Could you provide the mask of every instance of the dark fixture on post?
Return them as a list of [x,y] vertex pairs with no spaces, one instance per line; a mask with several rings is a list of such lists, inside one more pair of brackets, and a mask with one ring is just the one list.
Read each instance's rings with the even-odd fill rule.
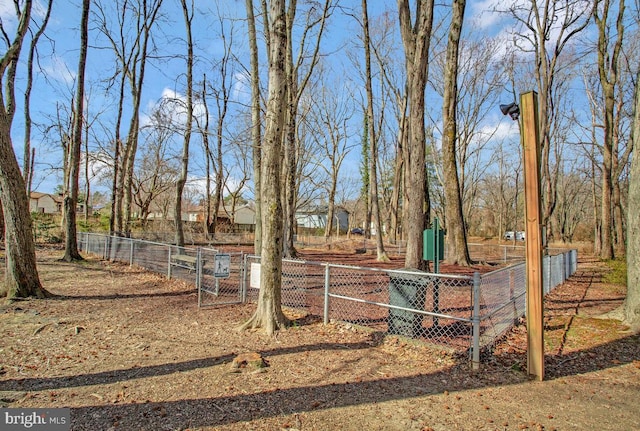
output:
[[513,121],[518,120],[520,112],[519,105],[514,102],[513,102],[509,104],[501,104],[500,106],[501,112],[505,115],[509,115],[512,119]]

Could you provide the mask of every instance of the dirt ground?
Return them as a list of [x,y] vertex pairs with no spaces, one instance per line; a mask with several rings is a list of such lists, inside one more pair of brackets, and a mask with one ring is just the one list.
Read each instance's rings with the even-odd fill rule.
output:
[[596,260],[581,258],[577,274],[545,299],[546,378],[543,382],[529,380],[526,371],[526,329],[519,326],[487,356],[479,372],[472,370],[466,358],[457,357],[437,348],[338,323],[324,326],[317,318],[290,315],[295,325],[271,338],[259,331],[239,332],[235,328],[252,314],[255,304],[198,309],[195,289],[183,283],[124,265],[88,257],[85,262],[74,264],[60,263],[61,251],[39,251],[39,273],[44,286],[58,297],[46,300],[27,300],[0,305],[0,407],[71,407],[72,430],[461,430],[640,430],[640,339],[615,321],[595,318],[621,304],[625,293],[624,286],[603,284],[600,277],[606,268]]

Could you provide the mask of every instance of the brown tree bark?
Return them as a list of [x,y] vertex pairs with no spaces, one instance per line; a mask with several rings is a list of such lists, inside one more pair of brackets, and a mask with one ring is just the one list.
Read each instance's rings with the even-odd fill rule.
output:
[[194,58],[192,34],[192,22],[194,14],[194,9],[193,0],[189,6],[186,0],[181,0],[181,6],[185,25],[187,49],[186,66],[186,99],[185,103],[186,113],[180,175],[176,183],[174,213],[175,239],[177,247],[184,247],[184,234],[182,218],[182,197],[188,174],[189,156],[189,150],[192,130],[193,110],[193,66]]
[[620,0],[618,4],[618,12],[616,26],[616,39],[610,52],[610,38],[608,24],[608,17],[610,10],[610,1],[594,0],[594,16],[598,31],[598,69],[604,101],[603,114],[603,135],[602,153],[603,157],[601,169],[602,176],[601,185],[601,244],[600,257],[604,259],[612,259],[614,255],[613,226],[613,202],[614,184],[616,180],[613,176],[614,172],[614,159],[617,155],[615,149],[615,131],[614,112],[616,104],[616,88],[618,84],[618,64],[624,36],[624,26],[623,21],[625,5],[624,0]]
[[[24,38],[27,32],[30,21],[32,6],[32,0],[24,0],[21,11],[16,8],[18,24],[15,37],[0,60],[0,77],[4,85],[0,92],[0,198],[4,220],[6,267],[4,283],[0,291],[10,298],[38,297],[43,298],[51,295],[41,285],[37,269],[35,247],[32,232],[32,222],[29,211],[29,204],[25,189],[25,183],[18,164],[11,138],[11,126],[15,112],[15,86],[16,70]],[[6,30],[0,21],[0,28],[6,36]]]
[[[283,246],[285,256],[295,257],[297,253],[294,246],[295,222],[295,215],[298,197],[299,145],[296,138],[299,104],[303,93],[319,60],[320,47],[331,5],[331,0],[324,0],[318,17],[314,16],[316,12],[314,7],[307,15],[307,21],[304,28],[304,35],[298,48],[298,55],[294,62],[293,35],[297,6],[297,0],[290,0],[286,15],[287,39],[287,49],[286,70],[288,93],[288,107],[286,117],[286,126],[283,169],[283,191],[284,230],[285,238]],[[306,52],[306,42],[311,29],[316,26],[319,28],[310,53]],[[302,67],[309,58],[306,71],[302,74]]]
[[78,250],[76,222],[79,191],[79,178],[84,118],[84,86],[88,44],[88,25],[91,0],[83,0],[80,30],[80,53],[78,63],[77,85],[74,110],[72,139],[68,153],[69,161],[67,165],[69,172],[66,176],[67,180],[64,193],[65,231],[65,254],[61,260],[69,262],[83,259]]
[[450,263],[466,266],[471,264],[467,243],[466,229],[463,212],[461,191],[456,154],[457,150],[457,112],[456,108],[458,95],[457,86],[458,75],[459,47],[466,3],[466,0],[453,0],[453,12],[450,25],[445,64],[443,108],[443,121],[442,152],[445,200],[446,238],[448,255],[446,260]]
[[249,36],[251,79],[251,136],[253,160],[255,213],[254,251],[256,254],[260,252],[262,243],[262,229],[261,214],[262,210],[261,197],[261,134],[262,136],[260,105],[260,95],[258,51],[253,0],[246,0],[247,17],[247,21]]
[[[158,17],[163,0],[137,0],[128,3],[129,7],[118,4],[114,5],[118,11],[119,34],[112,34],[107,24],[109,19],[100,2],[95,3],[103,25],[99,28],[107,38],[116,54],[122,75],[120,91],[120,102],[124,101],[124,89],[125,81],[129,81],[129,88],[131,95],[131,117],[129,121],[129,129],[124,144],[119,139],[119,126],[122,114],[122,104],[119,105],[118,120],[116,131],[116,153],[114,159],[114,192],[113,215],[115,232],[127,236],[131,233],[131,219],[133,175],[138,143],[140,113],[139,113],[148,54],[153,27]],[[129,19],[129,14],[136,14],[130,18],[136,22],[132,25],[135,29],[134,40],[127,40],[129,33],[125,30]]]
[[[628,197],[627,234],[627,250],[626,254],[627,268],[627,294],[623,305],[624,321],[636,332],[640,332],[640,218],[637,214],[640,214],[640,159],[637,152],[632,159],[631,164]],[[636,149],[640,148],[640,88],[638,84],[640,77],[640,71],[637,75],[635,93],[634,116],[632,131],[632,141]]]
[[53,0],[48,0],[45,15],[40,26],[32,38],[30,45],[27,62],[27,82],[24,97],[24,112],[25,130],[22,172],[28,197],[31,191],[31,186],[33,175],[33,162],[32,158],[34,154],[31,147],[31,137],[32,121],[30,111],[30,103],[33,84],[33,64],[37,45],[40,38],[44,32],[48,24],[52,9]]
[[266,115],[266,125],[262,150],[262,219],[263,233],[261,255],[260,293],[256,312],[240,329],[263,327],[267,335],[272,335],[276,330],[287,327],[289,321],[282,311],[281,298],[283,239],[283,213],[281,196],[282,150],[287,100],[286,58],[287,38],[285,0],[270,0],[269,5],[269,91]]
[[411,22],[410,2],[406,0],[398,0],[400,30],[404,46],[409,106],[408,124],[409,128],[408,142],[403,155],[405,169],[403,195],[404,199],[403,224],[407,239],[405,266],[409,268],[422,269],[426,266],[423,257],[423,232],[429,218],[428,178],[426,174],[426,132],[424,120],[425,106],[424,97],[428,74],[428,57],[432,30],[434,2],[431,0],[416,2],[415,23]]
[[373,95],[371,65],[371,52],[368,15],[368,7],[367,0],[362,0],[362,11],[364,39],[365,59],[365,65],[367,104],[367,116],[368,134],[370,141],[369,173],[370,185],[369,189],[372,215],[376,229],[376,249],[378,261],[389,261],[389,258],[385,250],[383,240],[383,225],[382,225],[378,191],[378,176],[377,171],[378,155],[377,134],[375,128],[373,106]]

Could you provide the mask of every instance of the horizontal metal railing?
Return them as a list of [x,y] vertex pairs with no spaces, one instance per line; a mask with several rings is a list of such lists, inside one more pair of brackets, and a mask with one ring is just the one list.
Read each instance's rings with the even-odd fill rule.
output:
[[[474,364],[479,363],[480,351],[496,342],[526,313],[526,286],[524,261],[486,274],[462,275],[436,274],[417,271],[351,266],[329,263],[284,259],[282,263],[282,278],[281,293],[283,306],[302,313],[322,316],[325,323],[340,321],[395,335],[421,339],[460,351],[467,351]],[[208,306],[258,301],[260,257],[241,253],[226,253],[230,265],[228,274],[223,278],[218,277],[212,266],[221,250],[201,247],[185,247],[99,234],[81,233],[79,237],[79,250],[99,255],[106,259],[122,261],[193,283],[198,291],[198,306]],[[564,282],[577,269],[577,250],[571,250],[543,258],[543,285],[545,294]]]

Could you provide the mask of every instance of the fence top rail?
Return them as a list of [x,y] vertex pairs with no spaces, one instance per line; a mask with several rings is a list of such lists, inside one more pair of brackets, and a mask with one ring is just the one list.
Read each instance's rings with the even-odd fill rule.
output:
[[502,272],[509,271],[515,269],[520,266],[524,267],[525,263],[526,262],[518,262],[495,270],[481,275],[481,278],[484,278],[493,276]]
[[218,249],[208,248],[202,247],[201,250],[205,252],[212,252],[215,254],[223,254],[233,256],[246,256],[247,254],[246,252],[240,251],[226,251],[222,248]]
[[84,234],[94,236],[99,236],[107,238],[112,238],[118,240],[133,242],[143,242],[148,244],[160,246],[165,247],[170,247],[173,245],[164,243],[156,242],[145,240],[133,238],[111,235],[98,233],[87,232]]
[[[414,275],[422,277],[435,277],[443,279],[473,280],[474,276],[423,272],[417,270],[399,269],[386,269],[380,268],[338,264],[327,262],[309,261],[294,259],[283,259],[283,262],[292,263],[312,265],[325,266],[332,268],[336,268],[377,272],[410,275]],[[260,255],[247,255],[247,258],[252,259],[260,259]]]

